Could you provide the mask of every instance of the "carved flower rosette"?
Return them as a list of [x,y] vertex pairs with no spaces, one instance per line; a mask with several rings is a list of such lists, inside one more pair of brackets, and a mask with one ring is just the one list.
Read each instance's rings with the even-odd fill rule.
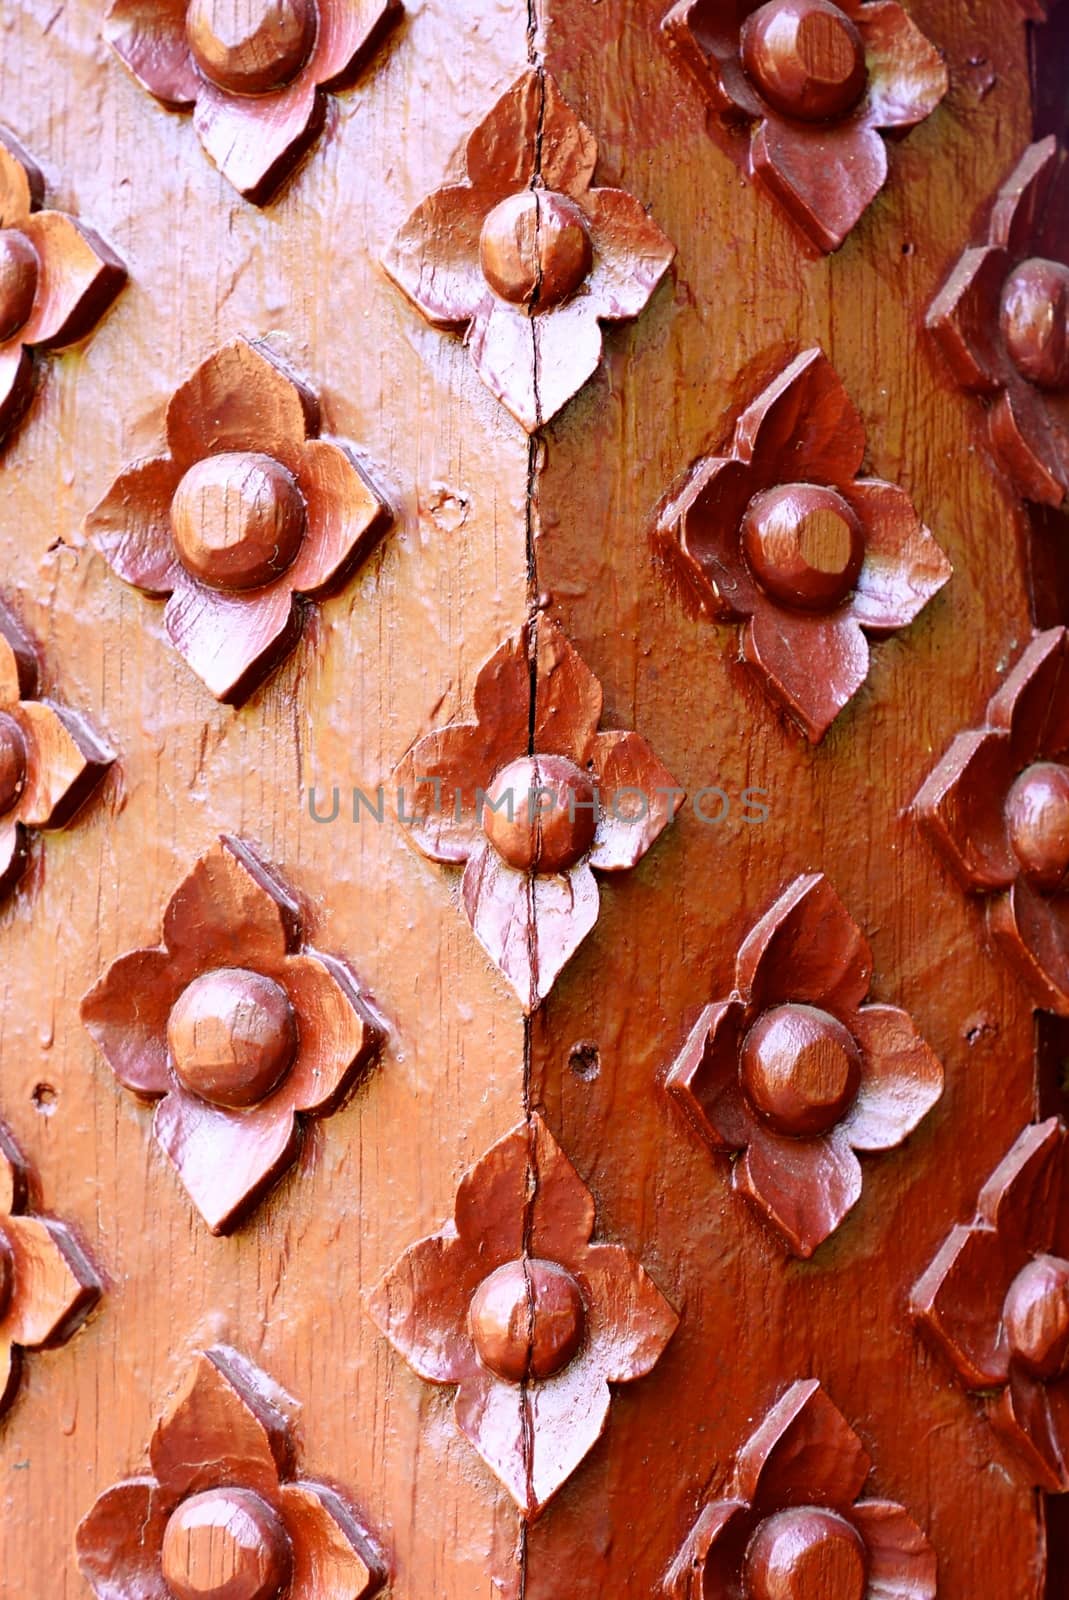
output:
[[905,1011],[885,1003],[867,1003],[873,962],[868,942],[823,874],[799,877],[755,926],[738,951],[733,995],[706,1006],[667,1075],[666,1086],[711,1149],[737,1154],[732,1170],[733,1186],[766,1218],[794,1256],[807,1257],[837,1229],[862,1194],[862,1171],[855,1153],[887,1150],[901,1144],[942,1096],[943,1069]]
[[193,109],[194,128],[206,153],[239,193],[258,205],[270,199],[321,130],[326,112],[326,91],[349,85],[403,10],[399,0],[111,0],[104,33],[126,67],[148,92],[171,109]]
[[677,1326],[678,1317],[643,1270],[623,1246],[591,1241],[596,1216],[592,1196],[539,1117],[534,1116],[500,1140],[465,1177],[457,1192],[454,1220],[407,1251],[368,1295],[369,1314],[421,1379],[456,1386],[455,1414],[458,1426],[511,1495],[525,1518],[534,1519],[599,1439],[606,1425],[611,1399],[609,1385],[637,1380],[653,1368]]
[[319,437],[320,415],[317,399],[262,346],[238,339],[210,356],[172,396],[166,418],[168,454],[138,461],[124,471],[85,520],[86,533],[118,576],[152,597],[168,596],[164,622],[171,642],[218,700],[241,703],[295,644],[303,624],[304,603],[337,590],[371,551],[390,522],[390,512],[343,442]]
[[995,197],[981,241],[966,249],[927,314],[927,323],[960,386],[986,400],[989,435],[995,455],[1018,493],[1029,500],[1058,507],[1069,494],[1069,163],[1053,135],[1028,148]]
[[1035,638],[989,703],[983,727],[958,734],[917,795],[913,810],[965,889],[983,900],[989,932],[1009,957],[1041,1006],[1069,1016],[1069,897],[1065,883],[1069,862],[1069,640],[1064,628],[1054,628]]
[[62,212],[41,208],[44,194],[43,176],[28,154],[8,131],[0,128],[0,442],[19,418],[33,392],[33,350],[64,349],[92,331],[125,282],[127,272],[117,256],[91,229]]
[[935,1600],[937,1572],[936,1556],[927,1538],[902,1506],[886,1500],[859,1498],[871,1470],[871,1460],[860,1439],[815,1379],[795,1383],[771,1410],[737,1455],[730,1497],[706,1504],[666,1577],[664,1592],[671,1600],[831,1600]]
[[662,25],[724,121],[752,125],[748,168],[817,249],[826,253],[838,249],[886,182],[889,159],[881,131],[902,134],[928,117],[946,94],[950,78],[940,53],[895,0],[710,0],[677,0]]
[[172,896],[163,919],[163,945],[122,955],[82,1001],[82,1020],[124,1089],[157,1102],[153,1133],[213,1233],[231,1231],[297,1156],[304,1116],[333,1112],[376,1056],[382,1036],[379,1021],[346,965],[303,944],[300,909],[284,884],[245,842],[224,835]]
[[881,638],[909,624],[951,577],[951,565],[901,488],[879,479],[859,477],[866,448],[864,424],[834,369],[819,349],[811,349],[795,358],[737,419],[730,452],[700,458],[662,505],[654,536],[702,612],[717,621],[745,620],[741,654],[773,700],[816,743],[866,680],[869,668],[868,634]]
[[597,157],[596,138],[567,105],[550,74],[531,68],[506,93],[466,142],[466,182],[445,185],[426,198],[402,227],[382,261],[388,274],[434,326],[465,331],[478,376],[529,434],[550,421],[596,370],[602,354],[601,322],[633,319],[642,312],[676,252],[636,198],[619,189],[592,186]]
[[6,1129],[0,1124],[0,1414],[12,1404],[20,1381],[22,1352],[63,1345],[81,1325],[100,1297],[100,1285],[91,1265],[70,1229],[62,1223],[29,1211],[29,1177],[21,1156]]
[[1029,1481],[1051,1493],[1069,1493],[1069,1232],[1065,1224],[1069,1167],[1066,1129],[1059,1119],[1025,1129],[980,1193],[976,1220],[968,1226],[955,1226],[912,1294],[912,1311],[922,1330],[953,1367],[965,1389],[982,1393],[989,1419]]
[[451,724],[416,741],[394,773],[407,837],[430,860],[449,865],[465,863],[460,896],[475,935],[529,1012],[538,1006],[597,919],[600,899],[594,871],[619,872],[633,868],[672,819],[684,795],[638,733],[598,731],[602,708],[602,687],[556,624],[542,616],[505,643],[481,669],[474,688],[475,721]]
[[199,1354],[171,1407],[154,1431],[149,1450],[151,1473],[117,1483],[102,1494],[77,1528],[76,1545],[80,1569],[98,1600],[326,1600],[366,1600],[382,1586],[381,1562],[376,1549],[344,1500],[333,1488],[296,1475],[294,1433],[298,1407],[272,1380],[232,1348],[216,1346]]

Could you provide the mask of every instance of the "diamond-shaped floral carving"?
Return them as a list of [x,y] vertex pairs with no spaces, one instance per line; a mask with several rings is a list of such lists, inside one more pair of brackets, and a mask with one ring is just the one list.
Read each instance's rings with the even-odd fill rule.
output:
[[299,1153],[302,1117],[332,1113],[376,1056],[382,1031],[352,972],[341,962],[303,943],[300,909],[285,885],[246,843],[224,835],[172,896],[163,919],[163,944],[122,955],[82,1001],[82,1020],[124,1088],[155,1101],[154,1134],[212,1232],[228,1232],[252,1208]]
[[594,1199],[541,1120],[536,1115],[504,1137],[469,1171],[458,1189],[454,1220],[404,1253],[367,1298],[370,1315],[417,1374],[430,1383],[456,1385],[456,1423],[509,1492],[525,1517],[534,1518],[587,1454],[605,1429],[611,1401],[610,1385],[639,1379],[653,1368],[677,1326],[676,1314],[624,1246],[591,1241],[595,1223]]
[[944,1082],[941,1066],[905,1011],[882,1003],[865,1004],[872,976],[872,955],[866,939],[823,874],[799,877],[755,926],[738,951],[733,994],[706,1007],[669,1072],[666,1086],[712,1149],[734,1153],[733,1185],[765,1216],[792,1253],[807,1258],[839,1225],[861,1196],[862,1170],[854,1152],[884,1151],[900,1144],[940,1098]]

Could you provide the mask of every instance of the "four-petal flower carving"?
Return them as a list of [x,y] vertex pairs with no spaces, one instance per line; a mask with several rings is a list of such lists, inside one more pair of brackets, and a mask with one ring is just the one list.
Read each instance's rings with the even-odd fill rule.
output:
[[1069,1016],[1069,768],[1069,634],[1057,627],[1035,638],[989,703],[983,727],[958,734],[917,795],[913,805],[921,823],[967,891],[985,898],[988,927],[1044,1007]]
[[301,600],[325,596],[340,586],[372,549],[391,519],[388,509],[343,443],[319,437],[319,409],[313,394],[283,370],[264,347],[239,339],[211,355],[173,395],[166,412],[168,454],[139,461],[125,470],[85,520],[86,531],[118,577],[153,596],[169,596],[164,618],[171,641],[218,700],[239,704],[294,645],[302,626]]
[[1052,135],[1028,148],[997,194],[982,241],[966,249],[928,312],[927,322],[961,387],[989,399],[988,424],[993,451],[1018,492],[1030,500],[1059,507],[1069,492],[1069,163]]
[[54,829],[67,825],[114,762],[114,756],[78,714],[36,697],[37,663],[33,646],[11,613],[0,604],[0,895],[8,893],[24,872],[29,858],[27,836],[30,829]]
[[28,1176],[19,1153],[7,1131],[0,1124],[0,1414],[11,1405],[19,1383],[21,1351],[59,1345],[71,1337],[95,1305],[101,1292],[94,1270],[69,1229],[60,1222],[27,1212]]
[[172,1600],[176,1596],[284,1596],[290,1600],[367,1600],[383,1583],[381,1559],[368,1535],[337,1490],[295,1474],[294,1426],[299,1408],[272,1380],[232,1348],[216,1346],[199,1354],[171,1407],[155,1429],[150,1445],[151,1473],[119,1482],[103,1493],[79,1525],[75,1539],[80,1568],[98,1600]]
[[82,1001],[81,1018],[122,1085],[140,1096],[157,1100],[153,1131],[206,1223],[215,1234],[230,1230],[296,1158],[300,1140],[300,1114],[333,1112],[378,1052],[382,1029],[351,972],[339,961],[303,945],[299,908],[284,885],[244,842],[223,835],[172,896],[164,917],[162,946],[135,950],[119,958]]
[[593,1197],[538,1116],[501,1139],[466,1175],[457,1192],[454,1220],[407,1251],[368,1295],[368,1312],[416,1373],[428,1382],[457,1385],[456,1422],[528,1519],[536,1516],[592,1448],[604,1430],[611,1400],[609,1385],[639,1379],[653,1368],[677,1326],[677,1316],[642,1268],[621,1245],[590,1242],[596,1218]]
[[974,1223],[955,1227],[912,1293],[912,1309],[919,1326],[951,1362],[966,1389],[984,1392],[988,1416],[1033,1483],[1052,1493],[1069,1492],[1069,1236],[1065,1208],[1069,1192],[1069,1151],[1065,1127],[1057,1117],[1025,1129],[982,1190]]
[[416,847],[432,860],[448,864],[466,863],[461,890],[464,908],[479,940],[529,1012],[546,997],[560,971],[596,922],[600,898],[592,870],[626,871],[640,860],[682,804],[683,793],[638,733],[597,731],[602,709],[602,687],[557,626],[542,615],[501,647],[480,670],[474,690],[475,721],[451,724],[416,741],[396,769],[401,816]]
[[725,621],[747,618],[742,647],[745,661],[760,675],[768,691],[812,740],[818,742],[864,681],[870,664],[866,633],[882,636],[909,624],[952,575],[950,564],[900,487],[878,479],[858,477],[867,444],[863,423],[833,367],[815,347],[794,359],[737,419],[730,454],[701,457],[663,504],[655,534],[706,615]]
[[714,1150],[741,1152],[733,1167],[733,1185],[763,1213],[793,1253],[806,1258],[837,1228],[861,1195],[862,1171],[854,1151],[884,1151],[900,1144],[939,1099],[943,1085],[942,1067],[904,1010],[883,1003],[863,1004],[871,982],[872,956],[866,939],[823,874],[798,877],[753,929],[738,951],[734,993],[706,1007],[669,1072],[666,1086]]
[[661,24],[725,121],[753,124],[749,148],[749,171],[779,202],[813,245],[825,253],[838,249],[883,186],[888,172],[887,150],[878,130],[905,131],[930,116],[948,91],[948,71],[940,54],[895,0],[717,0],[678,0]]
[[126,269],[112,250],[89,228],[62,212],[40,209],[44,193],[43,177],[31,158],[8,131],[0,129],[0,441],[18,419],[32,395],[33,366],[31,350],[62,349],[88,335],[117,295],[126,279]]
[[205,152],[239,193],[257,205],[269,200],[320,132],[326,112],[326,91],[349,85],[403,10],[399,0],[112,0],[105,28],[107,38],[129,71],[153,96],[171,109],[194,109],[194,126]]
[[603,351],[600,322],[633,319],[643,310],[676,253],[637,199],[622,190],[591,187],[597,158],[597,140],[565,102],[551,75],[532,68],[514,84],[467,140],[465,183],[447,185],[428,196],[401,228],[383,260],[386,271],[435,327],[465,328],[478,375],[528,433],[548,422],[594,373]]
[[884,1500],[858,1498],[871,1471],[871,1460],[860,1439],[815,1379],[794,1383],[754,1432],[736,1458],[731,1497],[706,1504],[667,1575],[663,1590],[670,1600],[709,1600],[714,1596],[820,1596],[822,1600],[935,1600],[937,1568],[935,1554],[926,1536],[900,1505]]

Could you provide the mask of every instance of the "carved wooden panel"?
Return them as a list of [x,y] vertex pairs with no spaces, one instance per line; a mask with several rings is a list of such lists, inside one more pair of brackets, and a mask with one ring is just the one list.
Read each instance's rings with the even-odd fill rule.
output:
[[1023,0],[113,0],[73,7],[26,0],[5,16],[0,68],[0,889],[0,1357],[0,1589],[38,1600],[604,1600],[1054,1600],[1069,1584],[1067,1135],[1069,1047],[1066,348],[1066,4]]

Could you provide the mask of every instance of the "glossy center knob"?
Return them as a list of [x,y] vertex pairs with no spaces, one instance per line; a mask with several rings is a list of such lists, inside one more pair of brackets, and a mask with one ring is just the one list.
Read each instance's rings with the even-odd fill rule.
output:
[[24,789],[27,770],[27,752],[23,734],[15,719],[7,713],[0,713],[0,815],[5,814],[11,809]]
[[254,1492],[238,1489],[214,1489],[194,1495],[182,1502],[170,1517],[162,1541],[161,1562],[163,1577],[174,1600],[276,1600],[288,1583],[292,1572],[292,1552],[288,1536],[277,1513]]
[[266,455],[251,453],[221,453],[204,458],[190,467],[180,482],[171,502],[171,526],[177,548],[187,570],[214,588],[240,590],[259,587],[272,581],[290,566],[298,553],[305,526],[305,503],[295,479],[281,463]]
[[593,787],[586,775],[571,761],[561,756],[523,757],[509,764],[494,777],[482,809],[482,826],[491,843],[507,863],[520,871],[552,873],[565,871],[579,861],[592,845],[597,825]]
[[748,75],[772,106],[788,116],[815,123],[841,116],[855,105],[866,86],[867,74],[863,41],[857,27],[831,0],[771,0],[750,15],[742,28],[742,61]]
[[585,1312],[581,1292],[574,1278],[563,1267],[540,1259],[517,1259],[502,1266],[481,1283],[470,1304],[471,1334],[481,1362],[495,1375],[512,1383],[549,1378],[567,1366],[582,1344],[585,1327]]
[[10,1245],[2,1232],[0,1232],[0,1322],[5,1317],[10,1307],[14,1283],[14,1256]]
[[1009,354],[1022,376],[1043,389],[1060,390],[1069,387],[1069,266],[1044,259],[1030,259],[1016,268],[1004,284],[1001,307],[1001,328]]
[[784,485],[756,495],[747,507],[741,527],[744,553],[756,579],[772,597],[788,606],[814,611],[827,610],[841,602],[854,587],[864,558],[864,540],[860,523],[846,500],[833,489],[807,484]]
[[39,276],[39,263],[37,254],[31,241],[18,231],[9,229],[0,231],[0,341],[9,339],[27,322],[33,307]]
[[804,1507],[775,1514],[760,1525],[748,1548],[745,1563],[747,1600],[865,1600],[869,1560],[864,1542],[850,1523],[836,1514],[814,1507]]
[[854,1039],[842,1023],[827,1013],[807,1005],[787,1004],[763,1012],[746,1035],[741,1056],[742,1082],[752,1104],[776,1131],[788,1136],[815,1136],[832,1127],[852,1104],[860,1082],[860,1054]]
[[296,1020],[287,994],[277,982],[256,972],[238,968],[219,968],[201,975],[188,985],[170,1010],[167,1033],[172,1062],[178,1078],[193,1094],[215,1105],[232,1108],[250,1107],[262,1101],[278,1084],[293,1061],[298,1041]]
[[1028,1264],[1014,1280],[1004,1304],[1003,1321],[1011,1351],[1025,1368],[1041,1379],[1050,1380],[1060,1376],[1069,1368],[1069,1262],[1051,1256],[1040,1256]]
[[483,274],[493,291],[507,302],[539,312],[561,304],[579,287],[591,269],[593,258],[591,243],[581,211],[569,198],[553,192],[527,190],[501,201],[486,217],[481,233],[480,258]]
[[220,87],[238,95],[256,95],[289,82],[307,58],[316,32],[315,0],[191,0],[186,15],[186,31],[192,53],[204,76]]
[[1069,768],[1053,762],[1041,762],[1033,765],[1020,774],[1010,789],[1006,805],[1006,824],[1011,845],[1025,874],[1042,889],[1053,890],[1060,885],[1069,869]]

